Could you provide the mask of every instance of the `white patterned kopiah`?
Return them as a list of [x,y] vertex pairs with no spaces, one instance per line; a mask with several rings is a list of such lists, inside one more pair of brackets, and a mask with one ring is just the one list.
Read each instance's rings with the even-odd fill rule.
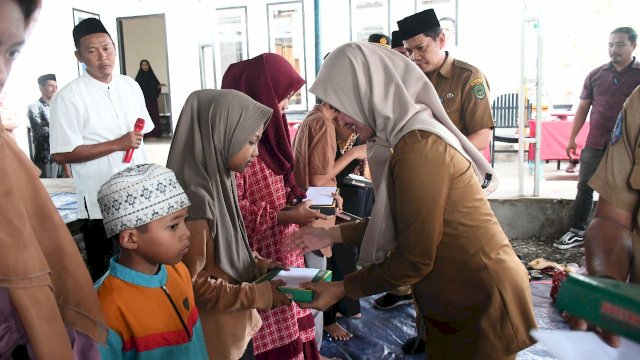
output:
[[184,208],[190,205],[190,201],[171,170],[157,164],[143,164],[129,167],[113,175],[106,183],[102,185],[98,193],[98,200],[107,237],[111,237],[118,234],[122,231],[140,226]]

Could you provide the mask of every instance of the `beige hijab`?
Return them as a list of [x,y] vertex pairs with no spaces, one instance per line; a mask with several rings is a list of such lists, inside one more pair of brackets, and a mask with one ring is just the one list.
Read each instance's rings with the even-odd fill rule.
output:
[[208,219],[215,244],[216,265],[236,280],[243,282],[256,280],[258,274],[249,245],[239,206],[234,174],[228,168],[229,160],[244,147],[256,132],[265,127],[272,114],[271,109],[253,100],[248,96],[236,90],[200,90],[192,93],[187,99],[180,115],[169,153],[167,167],[174,171],[192,204],[189,209],[189,218],[193,220],[200,219]]
[[488,192],[492,192],[498,186],[498,181],[491,167],[483,156],[453,124],[447,115],[433,86],[419,69],[407,58],[390,49],[369,43],[348,43],[331,52],[325,61],[310,91],[343,112],[375,131],[375,136],[368,144],[368,159],[374,184],[375,206],[361,246],[360,259],[362,264],[380,263],[396,245],[388,200],[387,186],[388,168],[392,148],[404,135],[413,130],[422,130],[434,133],[455,148],[470,161],[476,171],[480,185]]
[[0,221],[0,287],[6,288],[13,304],[21,319],[36,357],[41,358],[72,359],[73,355],[65,324],[88,335],[96,341],[102,343],[106,342],[107,330],[97,294],[92,285],[91,279],[76,244],[38,177],[39,171],[18,147],[0,124]]

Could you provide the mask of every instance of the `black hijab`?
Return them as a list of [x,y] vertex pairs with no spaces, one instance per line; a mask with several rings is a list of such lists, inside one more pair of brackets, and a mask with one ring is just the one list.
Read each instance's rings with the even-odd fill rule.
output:
[[[140,61],[140,68],[134,80],[138,83],[142,90],[145,99],[156,99],[160,94],[160,83],[152,69],[150,64],[148,60],[144,59]],[[149,68],[146,72],[142,69],[142,65],[143,61],[149,64]]]

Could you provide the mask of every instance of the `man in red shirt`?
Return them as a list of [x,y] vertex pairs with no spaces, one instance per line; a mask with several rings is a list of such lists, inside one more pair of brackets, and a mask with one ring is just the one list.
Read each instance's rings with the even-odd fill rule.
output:
[[632,54],[637,44],[637,34],[631,27],[620,27],[610,33],[608,48],[611,61],[591,71],[585,80],[580,98],[580,102],[573,121],[573,125],[566,149],[569,158],[573,158],[577,149],[576,138],[585,122],[590,109],[590,128],[585,146],[580,156],[580,169],[573,214],[569,231],[553,244],[555,248],[566,249],[582,245],[584,241],[584,234],[593,203],[593,189],[587,184],[595,172],[606,150],[613,127],[626,99],[640,83],[640,63]]

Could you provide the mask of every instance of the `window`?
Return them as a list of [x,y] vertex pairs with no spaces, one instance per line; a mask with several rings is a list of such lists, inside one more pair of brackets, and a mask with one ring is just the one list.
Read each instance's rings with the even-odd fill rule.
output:
[[200,45],[200,61],[201,83],[201,89],[212,89],[216,88],[216,79],[214,70],[215,68],[215,63],[213,47],[211,44]]
[[[74,26],[78,24],[80,22],[88,18],[95,18],[100,19],[100,15],[95,13],[93,13],[86,11],[73,8],[72,9],[74,22]],[[78,76],[82,76],[84,73],[86,69],[86,65],[77,61]]]
[[[301,1],[296,1],[292,2],[267,4],[268,21],[269,43],[269,50],[286,58],[293,67],[299,73],[302,78],[306,80],[306,70],[304,18],[303,5]],[[306,84],[291,97],[289,103],[289,109],[295,111],[307,111],[307,89]]]
[[352,41],[367,41],[369,36],[374,33],[381,34],[390,35],[388,29],[389,17],[388,4],[388,0],[350,0],[351,38]]
[[216,10],[217,18],[219,54],[219,66],[216,77],[218,82],[217,85],[220,87],[223,75],[230,65],[239,61],[248,59],[247,11],[246,7],[233,7],[229,8],[221,8]]
[[438,18],[449,17],[457,20],[457,0],[416,0],[416,13],[430,8],[433,8]]
[[440,22],[442,31],[445,35],[446,41],[446,49],[450,50],[459,44],[457,32],[458,27],[457,24],[457,0],[416,0],[416,13],[431,8],[433,8]]

